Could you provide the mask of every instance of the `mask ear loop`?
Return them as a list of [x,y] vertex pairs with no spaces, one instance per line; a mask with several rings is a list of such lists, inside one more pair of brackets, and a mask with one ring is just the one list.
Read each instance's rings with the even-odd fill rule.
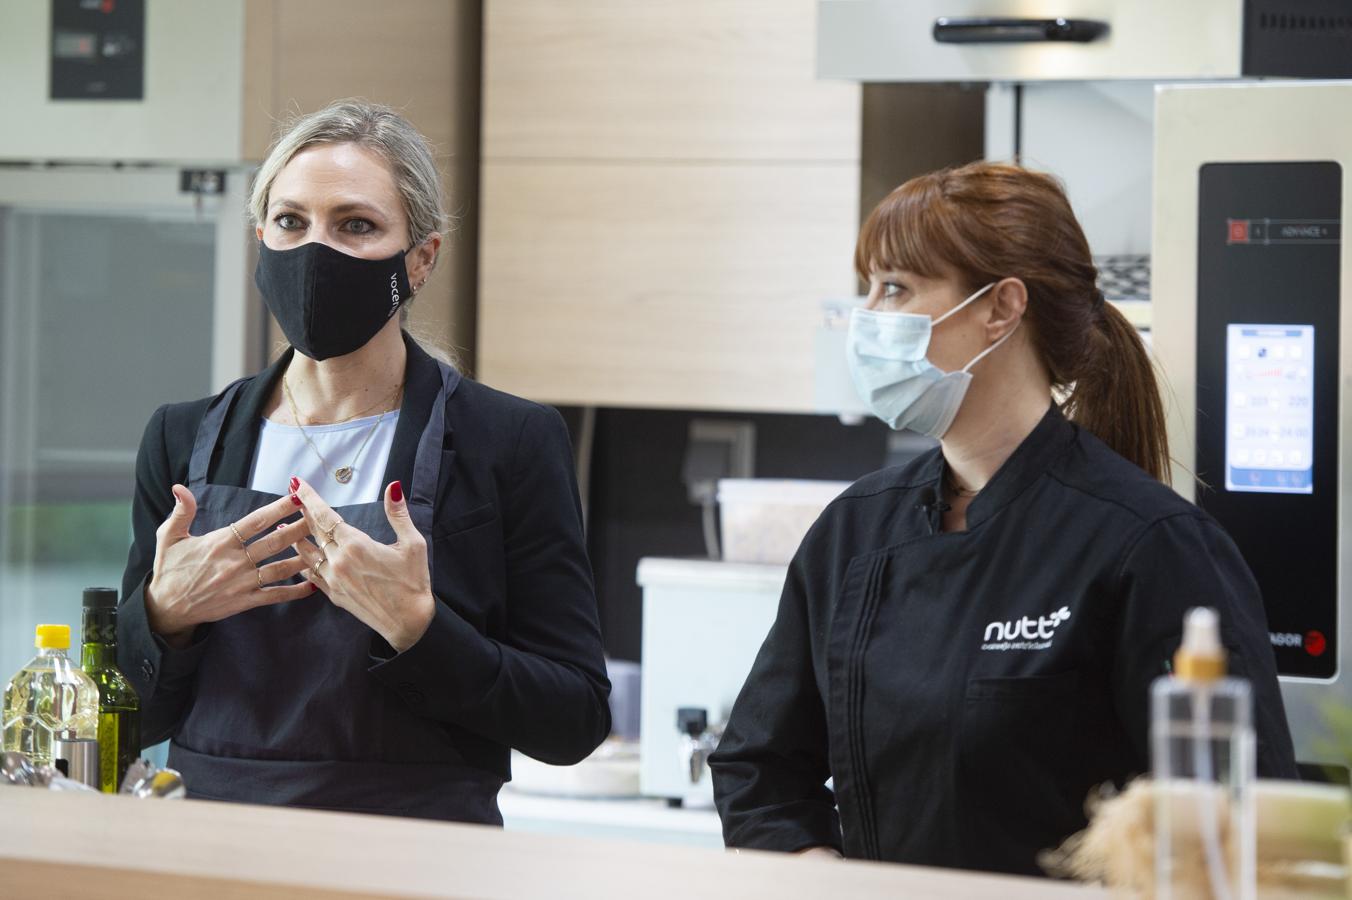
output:
[[979,354],[960,371],[966,373],[970,371],[972,367],[994,351],[1011,338],[1018,329],[1021,324],[1021,319],[1009,332]]
[[992,282],[974,293],[947,313],[936,319],[932,320],[932,327],[940,324],[973,303],[993,287],[996,283]]

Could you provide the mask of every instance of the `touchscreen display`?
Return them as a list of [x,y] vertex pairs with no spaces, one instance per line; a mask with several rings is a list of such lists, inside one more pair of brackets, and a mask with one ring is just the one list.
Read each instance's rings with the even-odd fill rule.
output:
[[1227,336],[1226,445],[1226,488],[1233,492],[1312,493],[1314,382],[1314,326],[1302,325],[1229,324]]

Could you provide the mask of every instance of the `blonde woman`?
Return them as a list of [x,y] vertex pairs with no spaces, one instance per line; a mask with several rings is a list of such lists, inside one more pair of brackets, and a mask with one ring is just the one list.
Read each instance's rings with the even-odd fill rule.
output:
[[435,265],[446,219],[440,181],[428,144],[406,120],[386,107],[345,101],[301,119],[274,146],[255,180],[250,209],[260,244],[256,283],[292,346],[275,364],[211,398],[162,407],[151,417],[139,452],[131,545],[119,624],[119,661],[142,695],[146,744],[172,739],[169,758],[197,797],[502,824],[495,796],[509,773],[510,747],[550,763],[569,764],[586,757],[609,732],[608,690],[567,430],[556,411],[485,388],[428,355],[403,329],[409,304]]

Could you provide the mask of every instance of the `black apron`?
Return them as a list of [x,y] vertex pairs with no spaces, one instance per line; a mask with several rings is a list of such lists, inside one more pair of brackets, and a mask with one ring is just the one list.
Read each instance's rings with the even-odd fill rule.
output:
[[[502,825],[496,798],[503,781],[495,775],[464,763],[444,725],[413,712],[401,698],[370,675],[373,630],[319,592],[289,603],[252,609],[214,624],[198,671],[193,705],[170,747],[169,764],[183,773],[190,797],[398,815]],[[239,487],[207,483],[208,468],[228,411],[243,382],[237,382],[211,402],[199,427],[189,466],[189,486],[199,507],[190,532],[198,536],[229,525],[280,496]],[[460,382],[458,372],[441,364],[442,387],[418,444],[411,484],[405,486],[411,519],[428,544],[430,567],[431,528],[443,447],[445,404]],[[396,541],[381,500],[336,508],[348,525],[387,545]],[[295,555],[290,548],[267,562]]]

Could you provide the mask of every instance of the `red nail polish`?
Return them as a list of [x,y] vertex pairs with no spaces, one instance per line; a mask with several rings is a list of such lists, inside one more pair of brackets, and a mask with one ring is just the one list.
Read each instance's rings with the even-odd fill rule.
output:
[[310,584],[312,594],[318,591],[318,586],[312,582]]
[[294,505],[298,507],[302,506],[302,502],[297,495],[293,494],[291,495],[291,499]]
[[293,475],[290,479],[290,488],[293,493],[299,489],[300,483],[299,478]]
[[397,480],[391,484],[391,497],[393,501],[397,503],[402,502],[403,498],[402,486],[400,481]]

